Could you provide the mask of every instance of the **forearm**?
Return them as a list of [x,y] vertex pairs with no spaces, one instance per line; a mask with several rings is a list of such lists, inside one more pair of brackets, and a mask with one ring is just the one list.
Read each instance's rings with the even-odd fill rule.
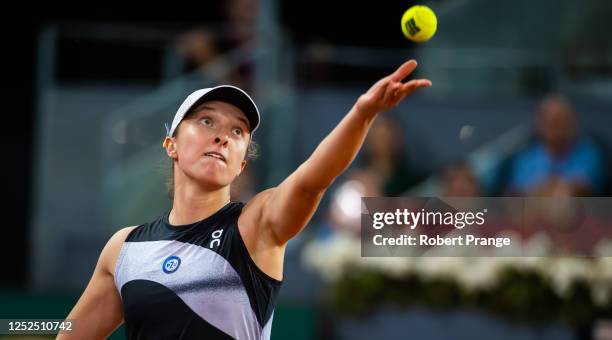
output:
[[297,176],[301,189],[305,191],[312,192],[324,190],[349,166],[356,156],[360,149],[375,117],[377,113],[366,112],[355,104],[352,109],[347,113],[336,127],[325,137],[312,154],[297,170],[295,175]]
[[318,205],[325,191],[331,184],[352,162],[363,144],[365,138],[377,114],[396,106],[407,96],[418,88],[431,86],[431,81],[424,79],[414,79],[405,83],[401,82],[416,68],[416,61],[410,60],[403,64],[392,74],[383,78],[373,85],[370,89],[360,96],[355,104],[339,123],[318,146],[310,157],[295,171],[286,179],[267,194],[260,208],[260,225],[270,228],[274,244],[283,245],[307,224]]
[[410,60],[401,65],[394,73],[380,80],[370,88],[367,92],[360,96],[355,105],[336,127],[319,145],[308,160],[299,167],[288,182],[297,185],[296,189],[311,193],[323,191],[350,165],[361,147],[369,129],[377,113],[381,112],[396,106],[407,96],[420,87],[431,87],[431,81],[427,79],[414,79],[405,83],[401,82],[417,67],[416,61]]

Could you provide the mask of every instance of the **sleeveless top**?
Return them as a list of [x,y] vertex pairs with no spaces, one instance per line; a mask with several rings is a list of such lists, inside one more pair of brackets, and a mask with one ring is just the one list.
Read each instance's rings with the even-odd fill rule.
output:
[[260,270],[251,258],[239,232],[237,221],[244,204],[240,202],[231,202],[207,218],[189,225],[173,226],[168,222],[169,211],[152,222],[138,226],[129,233],[122,247],[115,269],[115,283],[122,299],[126,334],[127,339],[270,339],[274,307],[282,282],[270,277]]

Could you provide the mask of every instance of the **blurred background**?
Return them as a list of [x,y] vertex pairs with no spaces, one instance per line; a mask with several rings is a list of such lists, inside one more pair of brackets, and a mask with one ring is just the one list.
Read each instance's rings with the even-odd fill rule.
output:
[[[285,278],[274,318],[273,339],[404,339],[490,338],[492,333],[501,339],[612,339],[612,265],[609,258],[561,259],[544,256],[536,259],[438,258],[387,259],[366,263],[358,255],[360,196],[611,196],[612,146],[612,1],[553,0],[498,2],[479,0],[426,0],[438,17],[438,31],[431,41],[418,45],[403,38],[399,18],[415,1],[358,2],[334,4],[328,1],[214,0],[190,3],[130,4],[116,2],[21,5],[0,0],[2,91],[5,165],[1,167],[6,199],[1,254],[5,267],[0,273],[0,318],[64,318],[88,282],[102,246],[117,229],[150,221],[171,207],[165,188],[171,165],[160,146],[164,133],[163,122],[170,122],[183,98],[195,89],[222,83],[238,85],[253,95],[262,113],[262,124],[254,138],[260,145],[260,156],[233,187],[233,199],[246,201],[259,190],[276,185],[301,163],[350,108],[359,95],[408,58],[420,62],[415,77],[430,78],[434,84],[378,118],[357,160],[328,192],[310,225],[287,246]],[[122,328],[112,338],[124,338]]]

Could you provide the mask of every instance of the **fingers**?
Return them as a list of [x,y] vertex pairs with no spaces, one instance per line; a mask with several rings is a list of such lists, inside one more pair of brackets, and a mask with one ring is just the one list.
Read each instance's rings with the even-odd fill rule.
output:
[[394,101],[399,95],[401,91],[401,90],[400,86],[396,83],[392,84],[388,84],[386,90],[383,95],[382,100],[383,103],[386,103]]
[[391,80],[395,81],[400,82],[405,78],[412,73],[417,66],[417,62],[412,59],[402,64],[391,76],[390,75]]
[[414,92],[417,89],[423,87],[428,87],[432,85],[432,82],[428,79],[415,79],[405,83],[401,83],[397,82],[389,83],[384,84],[384,88],[383,93],[381,100],[386,103],[396,103],[390,105],[395,105],[401,101],[407,96]]
[[431,80],[427,79],[413,79],[404,84],[402,84],[401,89],[402,92],[416,89],[422,87],[428,87],[432,86],[432,84]]
[[418,88],[431,86],[432,82],[428,79],[414,79],[405,83],[401,82],[412,73],[417,66],[416,60],[409,60],[401,65],[394,73],[380,80],[371,87],[364,95],[360,97],[360,101],[366,103],[375,103],[382,108],[395,106]]
[[430,87],[432,84],[431,80],[427,79],[415,79],[401,85],[401,89],[397,93],[396,97],[397,101],[395,105],[399,104],[402,101],[409,95],[413,93],[417,89],[423,87]]

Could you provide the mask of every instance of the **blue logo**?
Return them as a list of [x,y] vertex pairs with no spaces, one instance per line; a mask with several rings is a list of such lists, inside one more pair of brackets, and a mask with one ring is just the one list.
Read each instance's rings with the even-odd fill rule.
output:
[[175,272],[179,267],[181,263],[181,259],[177,256],[170,256],[164,260],[162,267],[163,271],[168,274]]

